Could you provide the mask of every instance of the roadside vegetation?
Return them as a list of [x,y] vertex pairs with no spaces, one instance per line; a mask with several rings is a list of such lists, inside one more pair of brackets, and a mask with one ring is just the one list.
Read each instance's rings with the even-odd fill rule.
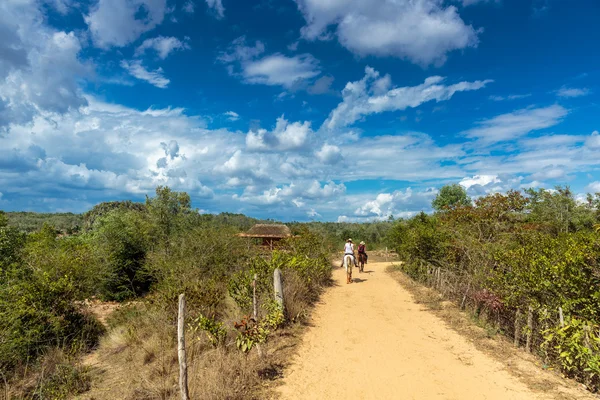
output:
[[[289,239],[274,253],[264,253],[236,234],[251,227],[257,220],[234,214],[203,215],[192,209],[189,195],[159,186],[154,197],[147,198],[145,203],[113,202],[99,204],[80,218],[81,229],[66,235],[48,223],[29,233],[29,225],[0,212],[0,381],[4,398],[57,399],[92,392],[96,381],[106,378],[94,368],[81,362],[82,356],[94,349],[103,357],[105,367],[123,372],[121,393],[96,398],[166,399],[175,396],[177,389],[176,314],[178,294],[186,293],[191,372],[203,375],[201,386],[191,388],[197,399],[254,398],[260,381],[276,375],[281,366],[266,350],[277,343],[283,332],[304,321],[311,305],[330,280],[329,248],[321,235],[299,225],[295,230],[302,237]],[[108,318],[108,327],[99,322],[88,306],[91,300],[120,302],[123,306]],[[282,269],[285,291],[285,309],[273,302],[273,270]],[[252,319],[252,279],[257,274],[258,320]],[[257,347],[261,347],[261,357],[257,357]],[[24,214],[28,222],[32,216]]]
[[517,345],[526,347],[528,337],[529,348],[544,360],[545,365],[559,369],[566,376],[577,379],[593,391],[600,390],[600,235],[597,230],[600,219],[600,194],[588,195],[586,201],[577,201],[570,189],[513,191],[478,197],[473,203],[459,185],[444,187],[432,204],[436,211],[434,215],[420,214],[409,220],[396,222],[388,237],[403,260],[402,270],[412,278],[437,288],[464,308],[470,308],[477,317],[485,319],[487,324],[514,340]]

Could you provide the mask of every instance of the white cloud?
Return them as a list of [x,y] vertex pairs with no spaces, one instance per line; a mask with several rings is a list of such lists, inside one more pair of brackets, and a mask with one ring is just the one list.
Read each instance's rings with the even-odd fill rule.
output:
[[322,185],[317,179],[310,181],[302,181],[268,189],[257,195],[244,193],[240,198],[240,200],[248,203],[264,205],[268,205],[281,203],[298,207],[303,207],[306,203],[302,200],[318,200],[338,197],[345,194],[346,188],[344,184],[337,184],[331,181]]
[[147,39],[139,46],[135,49],[135,56],[138,57],[144,54],[147,50],[152,49],[156,51],[159,57],[164,60],[168,57],[171,52],[178,50],[184,50],[191,49],[187,41],[187,40],[183,42],[178,39],[174,37],[168,37],[158,36],[158,37]]
[[170,82],[170,80],[164,76],[162,68],[159,68],[153,71],[147,70],[142,64],[141,60],[133,60],[129,61],[123,60],[121,62],[121,67],[128,71],[132,76],[138,79],[146,81],[151,84],[159,88],[163,89],[167,88],[167,87]]
[[463,21],[454,6],[445,6],[443,0],[295,0],[307,23],[300,32],[306,40],[325,39],[330,38],[329,26],[334,25],[337,38],[341,45],[358,55],[392,56],[407,59],[414,63],[425,66],[431,64],[440,65],[444,63],[448,52],[478,46],[478,31]]
[[495,101],[500,101],[513,100],[526,98],[531,97],[532,94],[512,94],[514,95],[503,96],[493,95],[489,96],[489,99]]
[[334,145],[324,144],[319,151],[318,150],[315,154],[320,161],[325,164],[335,164],[342,161],[343,157],[341,151],[339,147]]
[[137,40],[140,35],[153,29],[162,23],[167,9],[165,0],[98,0],[97,4],[91,7],[90,13],[83,18],[88,26],[95,44],[99,47],[105,49],[112,47],[123,47]]
[[461,82],[450,85],[443,85],[444,78],[437,76],[426,78],[423,84],[410,87],[401,87],[390,89],[391,83],[389,76],[379,77],[379,73],[370,67],[365,67],[365,77],[359,81],[349,82],[342,92],[343,101],[331,112],[327,120],[323,124],[323,128],[334,129],[350,125],[357,121],[364,116],[375,113],[403,110],[410,107],[414,108],[426,102],[434,100],[438,102],[448,100],[457,92],[478,90],[486,86],[491,80],[468,82]]
[[209,8],[214,10],[218,18],[223,18],[225,9],[222,3],[222,0],[206,0],[206,2]]
[[264,129],[260,129],[248,132],[246,139],[246,146],[249,151],[296,151],[305,149],[310,142],[314,134],[310,126],[310,122],[306,121],[302,123],[298,122],[290,123],[283,116],[278,118],[274,130],[270,132]]
[[421,211],[431,211],[431,203],[439,191],[434,188],[429,188],[419,191],[414,191],[410,186],[404,190],[397,190],[391,193],[380,193],[373,199],[354,199],[349,202],[363,202],[354,212],[352,217],[342,216],[343,220],[366,221],[376,219],[386,219],[392,215],[396,217],[411,217]]
[[595,131],[586,139],[585,143],[586,147],[590,149],[596,150],[600,149],[600,132],[596,131]]
[[289,57],[277,53],[257,60],[248,62],[243,65],[243,70],[242,74],[246,83],[273,85],[280,85],[288,88],[298,81],[312,78],[320,74],[319,63],[312,55],[306,54]]
[[239,114],[233,111],[228,111],[223,114],[226,115],[228,120],[233,122],[239,120]]
[[565,166],[547,165],[539,171],[535,173],[530,176],[530,178],[536,181],[553,180],[560,179],[564,179],[567,175]]
[[[35,205],[41,198],[70,199],[77,202],[77,210],[83,210],[107,197],[151,193],[157,185],[167,185],[177,190],[188,190],[193,198],[204,199],[213,196],[212,190],[197,178],[208,179],[213,165],[223,160],[222,148],[226,136],[206,140],[212,133],[204,131],[204,122],[198,118],[185,116],[181,109],[154,109],[139,111],[117,105],[103,103],[88,97],[88,106],[82,108],[80,112],[72,111],[60,116],[44,113],[34,118],[31,124],[12,127],[11,134],[0,138],[0,148],[15,149],[12,153],[0,152],[0,186],[5,194],[12,193],[15,200],[23,204],[25,199]],[[157,167],[161,158],[166,158],[161,166]],[[47,209],[48,205],[39,204],[40,209]],[[198,159],[203,159],[203,164],[198,166]]]
[[479,185],[484,186],[491,184],[497,183],[501,182],[496,175],[476,175],[472,177],[466,177],[461,180],[459,184],[467,189],[475,185]]
[[254,84],[262,84],[274,86],[282,86],[288,89],[299,82],[312,79],[320,74],[319,62],[311,54],[303,54],[290,57],[277,53],[258,58],[265,50],[263,42],[257,41],[254,46],[246,46],[246,38],[242,36],[233,41],[226,52],[221,53],[218,58],[221,62],[228,64],[228,71],[232,75],[241,77],[245,83]]
[[530,132],[547,128],[559,124],[568,113],[568,110],[558,104],[543,108],[530,108],[518,110],[507,114],[503,114],[487,120],[480,121],[477,127],[463,132],[467,137],[478,139],[481,143],[486,144],[512,140],[525,135]]
[[593,181],[595,182],[590,183],[586,188],[587,191],[593,193],[600,193],[600,181]]
[[563,87],[559,89],[556,93],[557,93],[557,96],[565,98],[573,98],[585,96],[589,94],[590,93],[589,89],[585,88],[571,88],[563,86]]
[[41,111],[63,113],[86,105],[86,101],[81,92],[78,81],[93,74],[93,65],[81,61],[79,55],[82,47],[80,41],[74,32],[58,31],[45,25],[41,5],[36,2],[4,2],[0,3],[0,34],[2,38],[0,45],[0,130],[10,125],[28,122]]

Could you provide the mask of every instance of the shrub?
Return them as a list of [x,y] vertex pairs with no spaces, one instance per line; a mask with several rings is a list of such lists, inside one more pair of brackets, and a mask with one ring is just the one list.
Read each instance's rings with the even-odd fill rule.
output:
[[95,318],[81,310],[76,301],[78,297],[75,282],[68,276],[57,278],[45,271],[37,271],[29,270],[29,279],[13,281],[0,287],[0,370],[9,371],[18,365],[33,361],[47,349],[53,346],[59,346],[75,350],[86,349],[96,345],[104,328]]

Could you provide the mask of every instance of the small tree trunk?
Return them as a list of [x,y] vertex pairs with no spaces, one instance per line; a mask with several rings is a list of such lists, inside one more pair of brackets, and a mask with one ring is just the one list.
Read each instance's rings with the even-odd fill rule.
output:
[[526,351],[531,354],[531,346],[533,331],[533,308],[529,305],[527,322],[528,328],[526,344]]
[[514,345],[515,347],[519,347],[520,337],[521,332],[520,331],[520,311],[518,308],[515,315],[514,328]]
[[559,307],[558,309],[559,313],[559,317],[560,323],[561,328],[564,328],[564,320],[562,307]]
[[187,376],[187,365],[185,345],[185,295],[180,293],[179,300],[179,306],[177,330],[178,336],[178,356],[180,369],[179,382],[181,397],[182,400],[189,400],[189,394]]

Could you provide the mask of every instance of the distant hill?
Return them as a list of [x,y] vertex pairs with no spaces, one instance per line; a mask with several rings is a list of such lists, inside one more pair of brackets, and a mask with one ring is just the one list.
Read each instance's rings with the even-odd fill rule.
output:
[[83,214],[67,213],[47,213],[25,212],[6,212],[6,216],[8,219],[10,225],[15,227],[24,232],[33,232],[40,229],[44,223],[48,223],[60,231],[69,234],[74,233],[79,231],[83,225]]

